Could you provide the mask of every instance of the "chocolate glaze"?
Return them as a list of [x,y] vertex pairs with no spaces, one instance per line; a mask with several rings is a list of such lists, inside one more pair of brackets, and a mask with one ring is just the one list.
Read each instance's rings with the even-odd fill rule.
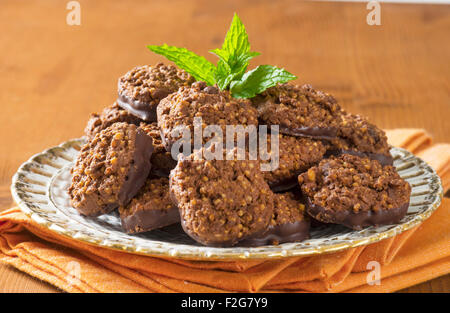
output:
[[265,231],[255,235],[253,235],[239,242],[237,245],[243,247],[253,247],[265,245],[279,244],[289,242],[297,242],[302,241],[309,238],[309,232],[310,224],[309,220],[303,220],[301,221],[297,221],[293,223],[288,223],[280,225],[273,226],[269,226]]
[[152,175],[156,177],[169,177],[170,175],[170,170],[168,169],[152,168],[151,172],[151,176]]
[[133,159],[134,163],[130,165],[130,168],[124,183],[118,194],[118,199],[119,205],[126,205],[137,193],[144,184],[150,172],[151,167],[150,158],[153,152],[152,138],[140,129],[137,129],[135,143]]
[[152,107],[145,103],[139,101],[133,100],[125,96],[119,94],[117,101],[118,105],[132,114],[147,122],[153,122],[157,121],[156,106]]
[[312,228],[310,229],[319,228],[326,227],[330,225],[327,223],[322,222],[317,220],[314,218],[310,216],[311,223],[310,227]]
[[313,204],[309,198],[306,200],[306,210],[309,215],[322,222],[329,223],[340,224],[353,229],[359,230],[365,227],[389,224],[397,224],[405,215],[409,206],[409,201],[397,208],[388,209],[376,211],[361,211],[356,213],[352,211],[334,211],[325,209],[324,207]]
[[275,183],[269,184],[269,186],[273,192],[281,192],[293,189],[294,187],[298,186],[298,174],[301,174],[299,173],[294,176],[294,177],[281,181]]
[[289,242],[298,242],[309,238],[309,232],[310,224],[309,219],[295,222],[293,223],[287,223],[282,225],[270,226],[263,231],[239,240],[215,242],[206,242],[201,238],[189,232],[186,228],[183,219],[181,219],[180,223],[185,233],[197,242],[207,246],[216,247],[229,247],[233,246],[248,247],[253,247],[265,245],[279,244]]
[[322,128],[318,127],[312,127],[290,128],[280,125],[279,129],[280,133],[286,134],[288,135],[300,137],[304,137],[316,139],[322,139],[329,140],[333,139],[337,137],[337,128],[331,127],[326,127]]
[[176,206],[174,206],[166,210],[141,210],[131,215],[125,216],[121,216],[122,228],[128,233],[137,233],[149,231],[167,226],[173,224],[180,222],[180,217],[178,209]]
[[95,198],[91,197],[87,197],[87,200],[85,204],[81,207],[77,208],[78,212],[83,215],[89,217],[96,217],[101,215],[110,213],[111,212],[118,207],[118,203],[110,203],[103,206],[99,208],[99,206],[97,203]]
[[393,157],[390,155],[386,155],[377,153],[363,152],[355,150],[337,149],[333,149],[326,152],[325,157],[333,156],[337,156],[343,154],[348,154],[357,156],[362,157],[366,157],[370,159],[378,161],[381,165],[385,166],[386,165],[393,165]]

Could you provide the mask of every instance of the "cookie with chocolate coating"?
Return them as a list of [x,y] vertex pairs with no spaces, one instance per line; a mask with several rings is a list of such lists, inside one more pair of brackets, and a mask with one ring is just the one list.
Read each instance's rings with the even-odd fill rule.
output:
[[260,234],[255,235],[239,243],[239,246],[259,246],[271,244],[279,244],[289,242],[298,242],[309,238],[310,219],[306,215],[304,203],[295,195],[291,192],[284,193],[274,193],[274,210],[268,227]]
[[98,133],[102,130],[110,126],[115,123],[119,122],[123,122],[131,124],[139,125],[142,120],[123,109],[116,102],[110,106],[106,107],[100,114],[92,113],[86,127],[84,131],[88,140],[91,140]]
[[411,191],[410,185],[400,177],[393,166],[381,165],[378,161],[347,154],[343,154],[337,157],[333,156],[323,160],[318,165],[313,167],[298,177],[302,192],[306,199],[307,213],[320,222],[340,224],[353,229],[361,229],[365,227],[375,225],[394,224],[399,222],[407,212]]
[[152,151],[152,139],[141,130],[133,124],[121,123],[115,123],[96,134],[93,139],[83,146],[71,171],[72,175],[72,181],[69,190],[72,205],[82,214],[88,216],[96,216],[107,213],[121,205],[125,205],[130,201],[143,185],[150,171],[151,166],[150,159]]
[[[232,246],[251,235],[265,230],[270,221],[273,210],[273,194],[260,172],[258,161],[240,160],[212,160],[196,159],[196,154],[194,153],[187,157],[181,157],[177,165],[170,175],[170,189],[172,196],[180,211],[181,223],[186,233],[199,243],[210,246]],[[200,150],[204,153],[204,147]],[[233,148],[232,153],[237,151]]]
[[342,116],[343,119],[338,131],[338,137],[331,141],[331,145],[327,154],[331,155],[346,154],[353,154],[358,156],[367,157],[378,161],[384,165],[393,165],[393,159],[390,153],[390,146],[387,141],[387,137],[384,131],[368,121],[368,120],[360,115],[346,114]]
[[120,206],[119,211],[123,230],[130,234],[145,232],[160,228],[179,222],[180,219],[178,209],[173,203],[170,197],[169,190],[169,183],[168,178],[164,177],[158,178],[153,177],[148,179],[137,195],[125,206]]
[[164,177],[168,177],[170,172],[177,164],[177,160],[173,158],[170,152],[166,151],[162,142],[159,128],[156,122],[151,123],[141,123],[140,128],[148,135],[153,138],[153,152],[151,157],[151,161],[152,165],[151,174],[158,176]]
[[[265,179],[269,185],[273,190],[278,192],[287,190],[297,185],[297,176],[312,166],[318,163],[323,157],[326,151],[326,146],[320,141],[307,138],[295,137],[282,134],[279,134],[278,139],[278,167],[270,171],[264,171],[262,172]],[[271,150],[272,137],[268,135],[267,142],[267,147],[268,153],[272,153],[271,157],[275,157]],[[261,161],[262,164],[274,161],[269,158],[269,160]]]
[[[232,98],[230,91],[222,91],[213,86],[208,86],[203,82],[196,82],[190,87],[182,87],[176,92],[170,95],[161,101],[157,108],[158,124],[163,142],[167,151],[171,151],[172,145],[182,137],[182,132],[175,132],[185,127],[194,135],[194,118],[201,118],[201,126],[202,132],[209,125],[216,125],[221,129],[224,143],[226,142],[226,125],[238,125],[245,127],[252,125],[257,126],[258,122],[256,109],[252,107],[250,100]],[[209,139],[205,134],[202,139],[203,146]],[[192,146],[195,139],[191,138]]]
[[261,124],[274,125],[279,125],[280,132],[288,135],[318,139],[331,139],[336,137],[339,126],[342,120],[342,110],[335,99],[330,95],[312,88],[310,84],[301,86],[284,83],[268,89],[261,94],[252,99],[253,102],[258,111],[258,114]]
[[177,91],[181,86],[189,86],[196,80],[186,72],[171,65],[165,65],[161,62],[153,66],[146,65],[133,68],[123,76],[119,78],[118,85],[118,104],[124,109],[143,120],[150,122],[156,121],[156,108],[161,100],[170,94]]

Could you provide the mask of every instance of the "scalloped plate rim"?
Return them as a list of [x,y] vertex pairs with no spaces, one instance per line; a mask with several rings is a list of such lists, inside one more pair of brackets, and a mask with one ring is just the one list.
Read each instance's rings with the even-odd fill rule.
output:
[[[164,245],[165,249],[144,249],[126,244],[109,243],[103,239],[94,238],[86,235],[75,237],[70,230],[66,230],[61,228],[41,215],[26,203],[19,193],[20,174],[24,174],[26,166],[34,162],[36,158],[44,156],[59,148],[66,149],[75,145],[82,146],[83,137],[66,141],[57,146],[45,150],[32,156],[18,168],[12,179],[11,192],[14,200],[21,210],[25,214],[42,227],[65,237],[91,245],[140,255],[187,259],[194,260],[226,260],[230,261],[241,259],[273,259],[298,256],[308,256],[326,253],[330,253],[373,243],[392,237],[418,225],[428,218],[440,205],[443,194],[442,184],[440,178],[431,166],[421,159],[404,149],[396,147],[392,149],[403,153],[408,158],[416,159],[431,174],[432,178],[437,180],[437,188],[434,193],[430,193],[434,198],[433,202],[428,204],[428,208],[422,213],[418,213],[409,221],[396,225],[391,229],[365,237],[340,241],[335,244],[297,248],[293,247],[288,250],[283,250],[283,246],[291,246],[302,243],[287,243],[276,246],[267,246],[246,248],[242,247],[218,248],[202,246],[194,246],[147,239],[151,241],[156,245]],[[64,166],[56,171],[48,180],[46,184],[46,196],[51,203],[49,188],[53,179],[61,170]],[[55,206],[56,211],[60,209]]]

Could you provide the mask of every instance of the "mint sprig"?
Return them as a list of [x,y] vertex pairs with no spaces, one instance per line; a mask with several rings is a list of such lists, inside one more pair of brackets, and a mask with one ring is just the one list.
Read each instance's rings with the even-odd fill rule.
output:
[[212,85],[216,84],[221,90],[229,89],[234,97],[239,98],[250,98],[279,83],[284,83],[297,78],[296,76],[282,69],[269,65],[261,65],[251,71],[246,72],[250,60],[261,53],[251,51],[250,45],[245,27],[239,17],[235,14],[231,24],[221,48],[210,50],[210,52],[216,55],[219,59],[216,66],[204,58],[184,48],[179,48],[165,44],[160,46],[153,45],[147,46],[150,50],[156,53],[161,54],[192,75],[195,79],[205,81],[208,85]]
[[215,75],[215,78],[217,86],[222,90],[223,90],[227,89],[231,82],[236,78],[238,74],[232,74],[232,72],[231,68],[227,62],[222,59],[220,59],[217,64]]
[[238,55],[244,54],[250,52],[250,45],[247,33],[244,25],[235,12],[232,22],[228,31],[221,49],[215,49],[210,51],[227,61],[228,61],[228,57]]
[[214,76],[216,69],[214,65],[203,57],[198,55],[195,53],[186,49],[173,46],[169,46],[166,43],[160,46],[154,45],[150,45],[146,47],[156,53],[164,56],[171,61],[172,61],[178,66],[183,69],[190,74],[197,80],[205,81],[207,84],[212,85],[216,83]]
[[[239,17],[235,14],[225,38],[221,49],[214,49],[209,51],[220,58],[217,66],[221,65],[221,61],[228,64],[228,72],[220,71],[221,80],[230,82],[234,80],[239,80],[245,72],[249,64],[249,61],[254,57],[261,54],[258,52],[251,52],[250,45],[245,27]],[[224,89],[228,88],[228,84],[218,88]]]
[[283,69],[278,68],[274,66],[268,65],[261,65],[256,68],[244,74],[241,80],[237,81],[232,81],[231,84],[230,89],[234,97],[239,98],[251,98],[262,92],[267,89],[274,86],[278,83],[284,83],[297,78],[297,77]]

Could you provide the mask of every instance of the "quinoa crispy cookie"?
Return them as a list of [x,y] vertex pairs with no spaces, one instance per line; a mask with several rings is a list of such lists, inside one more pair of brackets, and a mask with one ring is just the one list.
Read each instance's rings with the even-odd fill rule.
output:
[[112,105],[107,107],[103,110],[101,114],[92,113],[85,129],[85,133],[88,139],[91,140],[98,133],[102,130],[108,127],[117,122],[123,122],[131,124],[139,125],[141,120],[120,107],[116,102]]
[[[249,100],[231,98],[232,97],[229,91],[221,91],[217,88],[212,86],[208,86],[203,82],[196,82],[190,87],[182,87],[177,92],[170,95],[161,101],[157,109],[158,121],[163,141],[167,151],[170,151],[173,143],[182,137],[182,134],[173,135],[173,130],[186,126],[193,134],[194,128],[194,118],[198,117],[202,118],[202,130],[208,125],[219,125],[222,129],[225,143],[226,130],[225,125],[241,125],[245,127],[248,125],[258,125],[257,112],[252,106]],[[202,145],[208,140],[206,138]]]
[[310,221],[308,217],[305,217],[305,206],[291,191],[286,193],[278,193],[274,194],[274,209],[271,220],[267,229],[262,233],[247,239],[239,243],[240,246],[258,246],[270,244],[279,244],[287,242],[297,242],[309,238]]
[[128,205],[119,207],[122,227],[126,233],[137,233],[144,232],[160,228],[179,222],[180,219],[178,209],[171,201],[169,191],[169,183],[168,178],[164,177],[160,178],[149,178],[136,196],[131,201]]
[[117,101],[121,107],[127,110],[131,113],[144,120],[149,122],[156,121],[156,108],[161,99],[176,91],[182,86],[190,86],[195,80],[187,72],[170,65],[165,65],[161,63],[154,66],[147,65],[135,67],[123,76],[119,78],[118,85],[118,92],[119,96]]
[[140,128],[148,135],[153,138],[153,147],[154,149],[152,154],[151,159],[152,166],[151,173],[158,176],[168,177],[170,172],[177,164],[177,160],[173,159],[170,152],[166,151],[162,142],[159,128],[156,122],[151,123],[141,123]]
[[365,156],[378,161],[384,165],[393,165],[393,159],[390,153],[390,147],[387,141],[387,137],[384,131],[372,124],[365,118],[359,115],[348,114],[343,116],[343,120],[338,132],[338,138],[331,141],[331,148],[328,154],[344,154],[342,153],[352,154],[360,156]]
[[[205,245],[216,246],[232,246],[251,235],[265,230],[269,223],[273,209],[273,194],[260,173],[258,161],[240,160],[195,160],[195,153],[189,156],[180,158],[176,168],[171,172],[170,181],[170,188],[173,199],[180,211],[181,223],[186,233],[196,241]],[[236,149],[231,150],[236,154]]]
[[83,146],[74,166],[71,170],[72,176],[72,181],[69,191],[72,205],[82,214],[88,216],[96,216],[107,213],[121,205],[127,204],[143,185],[150,171],[151,166],[150,159],[153,148],[151,138],[133,124],[121,123],[116,123],[96,134],[93,139]]
[[[278,168],[272,171],[268,171],[262,172],[266,181],[274,191],[283,191],[291,188],[297,185],[297,176],[312,166],[318,163],[323,157],[326,151],[324,144],[320,141],[304,138],[295,137],[279,134],[279,164]],[[267,146],[270,151],[271,138],[272,137],[268,136]],[[260,161],[263,162],[270,162],[268,161]]]
[[309,85],[298,86],[285,83],[268,89],[258,96],[253,99],[253,103],[257,107],[261,123],[269,125],[280,125],[280,132],[290,135],[320,139],[330,139],[336,137],[338,128],[341,122],[341,118],[342,110],[336,101],[331,95],[315,90]]
[[410,185],[398,175],[393,166],[382,166],[378,161],[347,154],[337,157],[333,156],[320,162],[318,166],[313,167],[299,176],[299,181],[303,194],[307,199],[306,204],[308,214],[321,222],[341,224],[354,229],[360,229],[367,226],[397,223],[402,219],[408,209],[411,190]]

